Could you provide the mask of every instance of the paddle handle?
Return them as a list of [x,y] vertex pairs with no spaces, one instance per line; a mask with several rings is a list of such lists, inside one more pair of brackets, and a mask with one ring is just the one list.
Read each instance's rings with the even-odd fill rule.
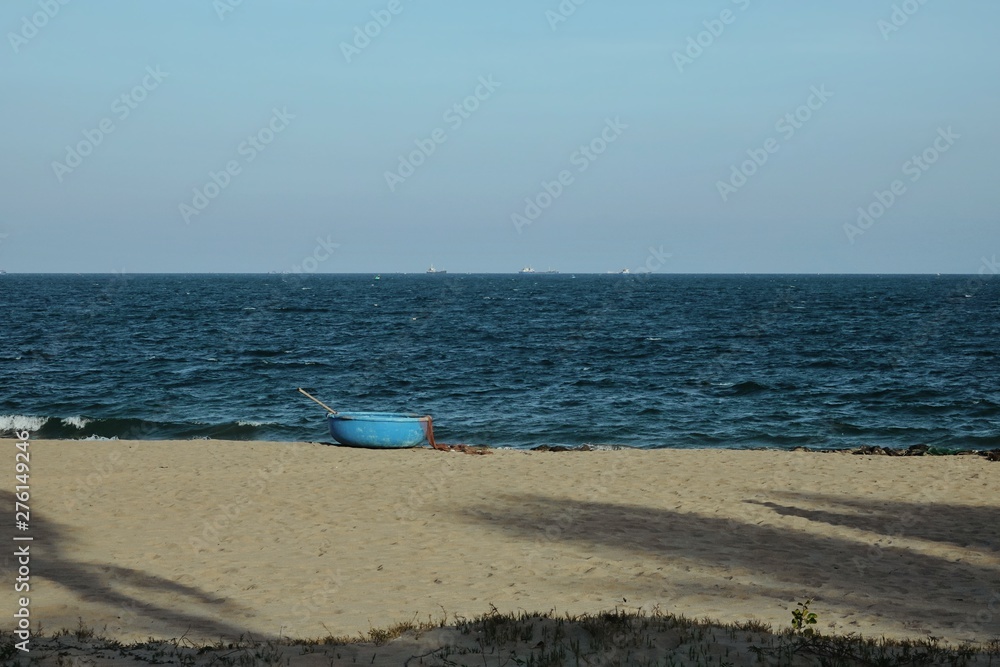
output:
[[331,414],[337,414],[337,412],[313,396],[308,393],[302,388],[298,388],[298,391],[324,408]]

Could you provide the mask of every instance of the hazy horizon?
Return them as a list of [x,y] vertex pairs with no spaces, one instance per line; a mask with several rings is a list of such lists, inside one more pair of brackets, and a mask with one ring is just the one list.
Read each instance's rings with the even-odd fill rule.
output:
[[[292,271],[252,272],[203,272],[195,271],[187,272],[169,271],[147,272],[119,272],[83,271],[15,272],[7,271],[6,275],[35,276],[66,276],[70,275],[117,276],[265,276],[273,275],[284,276],[361,276],[365,277],[382,276],[405,276],[428,275],[426,271],[377,271],[372,271],[296,273]],[[625,275],[646,277],[693,276],[751,276],[772,277],[849,276],[868,277],[891,276],[904,277],[908,276],[921,277],[931,276],[952,277],[980,277],[991,278],[996,274],[983,271],[967,273],[919,272],[838,273],[834,272],[815,273],[761,272],[677,272],[664,270],[653,272],[630,272]],[[618,271],[564,271],[556,269],[553,273],[540,270],[525,274],[518,271],[494,272],[466,272],[446,270],[439,271],[437,275],[460,276],[484,276],[529,275],[539,277],[550,275],[559,275],[564,277],[581,276],[610,276],[623,275]]]
[[431,264],[452,273],[508,273],[527,265],[569,273],[647,270],[681,274],[976,274],[1000,252],[995,156],[1000,154],[1000,47],[993,35],[1000,6],[980,0],[946,4],[904,0],[781,7],[748,0],[677,6],[642,0],[624,7],[592,0],[430,5],[397,0],[331,5],[241,1],[83,4],[54,0],[13,0],[0,7],[3,133],[0,268],[12,273],[259,273],[295,271],[330,273],[424,272]]

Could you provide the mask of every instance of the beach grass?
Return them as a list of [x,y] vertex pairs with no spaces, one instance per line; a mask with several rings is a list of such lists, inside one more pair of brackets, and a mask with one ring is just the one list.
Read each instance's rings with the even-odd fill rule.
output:
[[11,633],[0,634],[0,667],[56,665],[62,667],[102,664],[172,664],[184,666],[263,667],[304,664],[333,666],[355,664],[444,666],[501,665],[532,667],[599,665],[607,667],[729,667],[765,665],[771,667],[971,667],[1000,665],[1000,639],[983,644],[954,646],[933,639],[911,641],[846,635],[827,635],[795,628],[794,620],[779,630],[757,620],[726,624],[704,619],[697,620],[654,610],[648,614],[617,609],[598,614],[577,616],[557,613],[501,613],[496,610],[471,619],[445,617],[399,623],[353,637],[329,635],[309,640],[256,639],[248,633],[235,641],[221,640],[204,645],[184,638],[123,643],[81,622],[77,628],[33,638],[31,654],[18,652]]

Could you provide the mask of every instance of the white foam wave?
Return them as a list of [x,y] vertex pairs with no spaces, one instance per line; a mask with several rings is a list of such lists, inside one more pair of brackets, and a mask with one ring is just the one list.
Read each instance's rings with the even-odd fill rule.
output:
[[83,429],[88,424],[92,423],[92,420],[81,416],[72,416],[61,420],[64,425],[72,426],[78,429]]
[[19,415],[0,415],[0,433],[12,431],[37,431],[48,421],[48,417],[43,417]]

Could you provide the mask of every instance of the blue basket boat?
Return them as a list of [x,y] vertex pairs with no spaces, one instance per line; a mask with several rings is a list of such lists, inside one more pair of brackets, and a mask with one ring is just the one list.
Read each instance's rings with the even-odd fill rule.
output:
[[384,449],[412,448],[426,444],[434,445],[432,417],[400,413],[354,412],[339,412],[327,416],[330,433],[336,442],[345,446]]
[[427,444],[438,449],[434,439],[432,418],[428,415],[423,416],[415,414],[379,412],[337,412],[301,388],[297,391],[327,410],[327,421],[332,438],[339,444],[346,446],[381,449],[395,449],[410,448]]

